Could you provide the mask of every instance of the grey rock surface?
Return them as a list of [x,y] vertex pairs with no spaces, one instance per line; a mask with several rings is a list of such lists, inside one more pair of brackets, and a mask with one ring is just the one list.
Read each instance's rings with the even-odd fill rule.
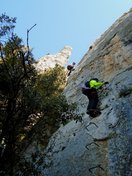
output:
[[[60,128],[52,137],[47,148],[47,155],[43,160],[49,165],[44,169],[41,168],[43,174],[47,176],[90,176],[94,175],[99,176],[131,176],[132,174],[132,122],[132,10],[125,14],[114,23],[93,45],[88,51],[68,79],[68,82],[64,92],[69,102],[77,102],[79,113],[84,113],[83,120],[82,122],[78,122],[72,121],[65,126]],[[100,80],[109,81],[109,83],[107,94],[101,93],[100,100],[100,106],[102,113],[99,117],[92,119],[85,113],[88,102],[87,98],[82,94],[80,88],[84,82],[93,77],[98,77]]]

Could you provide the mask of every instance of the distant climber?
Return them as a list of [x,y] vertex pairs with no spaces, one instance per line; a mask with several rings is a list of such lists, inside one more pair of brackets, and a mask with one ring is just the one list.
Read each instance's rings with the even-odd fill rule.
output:
[[69,71],[68,74],[69,77],[71,73],[71,72],[75,70],[75,67],[76,63],[74,61],[72,64],[67,66],[67,70]]
[[90,51],[93,47],[92,44],[89,48]]
[[104,85],[109,83],[107,82],[100,82],[97,78],[93,78],[89,81],[86,81],[84,86],[82,88],[82,93],[88,97],[89,101],[89,103],[87,107],[87,115],[88,113],[91,117],[95,117],[101,114],[100,110],[98,109],[97,108],[98,103],[99,101],[98,96],[98,92],[97,90],[101,88]]

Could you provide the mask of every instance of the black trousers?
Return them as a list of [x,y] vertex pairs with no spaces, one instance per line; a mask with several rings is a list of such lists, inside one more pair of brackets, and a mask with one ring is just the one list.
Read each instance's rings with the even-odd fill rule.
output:
[[97,90],[93,90],[93,92],[90,92],[92,93],[88,96],[87,96],[89,100],[89,103],[87,107],[87,110],[94,109],[96,109],[98,104],[99,99],[98,101],[98,95]]

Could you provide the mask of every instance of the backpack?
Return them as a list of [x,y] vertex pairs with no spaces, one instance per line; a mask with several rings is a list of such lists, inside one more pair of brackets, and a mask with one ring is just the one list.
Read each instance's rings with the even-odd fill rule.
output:
[[87,96],[91,93],[91,89],[87,89],[82,87],[81,90],[82,94],[83,94]]

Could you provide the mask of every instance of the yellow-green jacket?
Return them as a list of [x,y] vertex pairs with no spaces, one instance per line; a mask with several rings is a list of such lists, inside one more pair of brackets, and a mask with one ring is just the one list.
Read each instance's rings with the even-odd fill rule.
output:
[[90,84],[90,88],[93,88],[98,89],[105,84],[103,83],[105,82],[99,82],[98,80],[98,82],[95,80],[91,80],[89,84]]

